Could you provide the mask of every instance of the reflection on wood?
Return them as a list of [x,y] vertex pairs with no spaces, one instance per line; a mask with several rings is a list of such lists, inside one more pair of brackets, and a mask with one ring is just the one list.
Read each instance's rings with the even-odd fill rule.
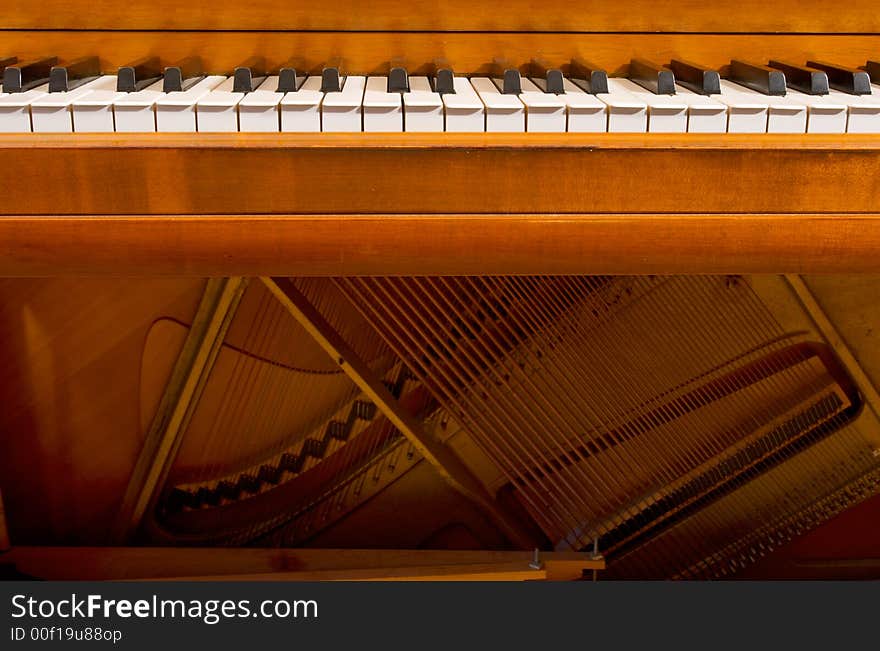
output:
[[143,442],[139,401],[141,365],[153,361],[155,382],[164,383],[171,369],[162,362],[178,353],[172,347],[161,360],[143,360],[144,344],[153,321],[166,316],[190,323],[204,287],[204,280],[173,278],[72,278],[0,280],[0,415],[0,475],[10,537],[16,544],[106,544],[110,527]]

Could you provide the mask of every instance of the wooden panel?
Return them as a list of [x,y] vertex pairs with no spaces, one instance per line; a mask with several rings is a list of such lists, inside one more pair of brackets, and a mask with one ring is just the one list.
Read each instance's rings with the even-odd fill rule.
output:
[[409,134],[191,134],[185,137],[162,134],[45,136],[26,134],[0,137],[0,168],[16,170],[15,182],[5,183],[0,214],[66,215],[87,214],[289,214],[600,213],[875,213],[880,186],[880,136],[671,135],[575,134],[436,134],[430,137]]
[[[0,280],[0,432],[0,473],[10,538],[17,544],[104,544],[142,443],[139,369],[157,361],[142,359],[143,345],[153,320],[165,316],[190,322],[204,283],[198,279],[117,279],[60,279]],[[162,370],[154,367],[152,373],[161,376]]]
[[10,543],[6,521],[4,505],[3,507],[2,493],[0,493],[0,552],[6,551],[10,547]]
[[88,31],[23,31],[4,32],[1,45],[4,54],[14,54],[23,59],[53,53],[66,60],[88,55],[100,55],[105,70],[110,70],[147,54],[157,55],[167,64],[190,54],[200,54],[211,71],[226,72],[251,55],[264,55],[270,67],[279,65],[294,55],[302,55],[308,66],[316,66],[335,56],[343,56],[350,71],[377,72],[392,57],[401,57],[409,61],[414,72],[438,56],[444,56],[461,72],[485,71],[492,58],[501,55],[523,64],[539,54],[555,65],[569,61],[572,56],[581,55],[612,71],[623,72],[632,55],[667,61],[674,56],[695,60],[710,66],[725,66],[734,57],[759,60],[773,58],[805,61],[809,58],[832,60],[845,65],[862,65],[880,51],[880,36],[777,35],[603,34],[591,36],[551,33],[512,33],[280,32],[172,32],[150,31],[116,32]]
[[806,32],[855,33],[880,32],[880,22],[875,3],[865,0],[853,0],[844,4],[817,1],[781,0],[770,4],[761,0],[740,0],[733,15],[728,7],[701,0],[673,0],[659,4],[650,0],[631,0],[622,6],[602,0],[587,0],[574,4],[560,0],[507,0],[503,2],[475,2],[471,0],[373,0],[367,5],[352,0],[330,3],[280,3],[266,0],[244,3],[234,0],[220,0],[210,3],[181,3],[174,0],[137,0],[127,3],[98,0],[85,5],[57,0],[43,0],[37,3],[20,0],[7,0],[0,28],[37,29],[110,29],[242,30],[453,31],[666,32]]
[[880,272],[880,215],[689,215],[595,215],[392,216],[333,216],[178,217],[0,218],[0,275],[15,276],[80,274],[277,275],[568,274],[808,272]]
[[[2,561],[14,564],[18,572],[51,580],[155,579],[194,576],[226,580],[228,576],[261,574],[261,580],[270,580],[273,573],[307,572],[417,568],[433,565],[459,565],[464,569],[475,565],[520,563],[526,571],[532,559],[532,552],[512,551],[303,549],[258,549],[176,548],[15,547],[3,556]],[[568,580],[580,577],[583,570],[602,570],[606,566],[603,560],[591,560],[588,554],[573,552],[542,552],[540,558],[550,579]]]

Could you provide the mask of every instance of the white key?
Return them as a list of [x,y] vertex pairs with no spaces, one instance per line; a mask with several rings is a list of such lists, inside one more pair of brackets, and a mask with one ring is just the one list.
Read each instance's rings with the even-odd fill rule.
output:
[[157,101],[164,96],[163,89],[163,81],[159,80],[142,90],[130,93],[123,93],[113,104],[115,127],[116,132],[156,132],[156,125],[155,106]]
[[859,96],[845,94],[839,91],[832,90],[830,94],[848,106],[847,133],[880,133],[880,87],[872,85],[872,94]]
[[628,79],[615,78],[609,80],[609,91],[612,86],[622,88],[647,105],[648,109],[648,131],[658,133],[683,133],[687,131],[688,117],[688,104],[674,95],[658,95]]
[[594,95],[586,92],[567,78],[563,80],[565,93],[559,97],[567,104],[567,131],[572,132],[606,132],[608,127],[607,105]]
[[0,133],[31,132],[32,128],[30,104],[48,94],[48,84],[43,85],[21,93],[0,94]]
[[278,84],[278,76],[269,76],[252,92],[247,94],[238,104],[239,118],[239,131],[244,132],[276,132],[280,131],[279,112],[280,103],[286,94],[277,92]]
[[770,104],[765,95],[753,90],[726,80],[721,80],[721,94],[711,96],[727,106],[728,118],[728,133],[766,133],[768,124],[769,108]]
[[155,103],[157,132],[197,132],[197,122],[196,105],[201,99],[227,79],[225,76],[208,76],[201,80],[185,91],[177,91],[163,94]]
[[321,105],[321,115],[322,131],[329,132],[359,132],[363,130],[362,119],[363,100],[366,83],[366,77],[360,76],[349,76],[344,79],[344,84],[341,91],[326,93]]
[[767,133],[806,133],[808,115],[807,106],[789,91],[786,96],[768,96],[769,108]]
[[106,133],[115,131],[115,125],[113,105],[120,98],[127,93],[116,92],[116,79],[114,75],[112,86],[97,88],[77,99],[72,102],[73,131],[78,132],[97,132]]
[[73,132],[72,104],[94,90],[104,90],[115,89],[116,81],[116,76],[102,76],[68,92],[49,93],[31,103],[32,128],[34,132],[47,132],[51,133],[66,132]]
[[409,80],[410,84],[410,92],[403,94],[404,114],[404,124],[406,132],[442,132],[444,127],[443,102],[440,95],[433,91],[429,79],[424,76],[411,76]]
[[544,92],[541,88],[528,78],[521,78],[521,85],[522,92],[519,96],[526,109],[526,131],[531,132],[565,132],[567,128],[567,118],[566,103],[561,96]]
[[486,132],[525,132],[526,125],[525,118],[525,108],[518,96],[509,94],[502,94],[492,79],[483,77],[474,77],[469,80],[485,106]]
[[314,75],[306,78],[297,91],[286,93],[280,102],[281,118],[281,131],[288,132],[321,132],[321,105],[325,94],[321,91],[322,79],[320,75]]
[[608,106],[608,132],[646,133],[648,126],[648,105],[641,99],[636,97],[621,86],[615,83],[615,79],[609,78],[609,93],[596,94],[597,98]]
[[485,132],[485,106],[468,79],[464,77],[454,77],[453,81],[455,93],[444,94],[442,98],[445,114],[445,132]]
[[807,106],[807,118],[806,133],[845,133],[847,126],[847,104],[835,95],[809,95],[793,90],[788,90],[785,99]]
[[387,93],[388,78],[384,76],[374,76],[367,79],[363,100],[363,132],[403,132],[403,109],[401,93]]
[[241,92],[233,92],[234,78],[230,77],[201,97],[196,103],[197,130],[201,132],[238,132],[238,104],[243,99],[245,94]]
[[682,86],[676,85],[676,97],[688,104],[688,132],[701,133],[726,133],[728,125],[728,107],[716,98],[698,94]]

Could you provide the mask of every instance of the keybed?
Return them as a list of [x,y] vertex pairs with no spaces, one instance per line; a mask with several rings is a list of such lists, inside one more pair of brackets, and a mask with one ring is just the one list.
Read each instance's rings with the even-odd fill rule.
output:
[[149,57],[120,68],[119,75],[93,76],[96,57],[50,69],[55,79],[71,80],[67,90],[44,77],[55,58],[20,63],[13,57],[4,60],[8,93],[0,84],[0,132],[214,132],[366,132],[647,133],[880,133],[880,81],[869,63],[861,69],[810,60],[809,65],[771,59],[767,64],[732,60],[727,78],[698,63],[674,59],[666,66],[641,58],[630,61],[628,77],[614,76],[579,57],[563,68],[554,68],[536,58],[523,67],[525,74],[507,60],[496,59],[488,74],[464,75],[445,62],[433,64],[429,75],[409,75],[402,64],[389,65],[386,75],[347,75],[342,60],[329,62],[320,75],[285,66],[273,73],[259,57],[250,58],[227,76],[204,74],[199,57],[190,57],[160,71],[156,57]]

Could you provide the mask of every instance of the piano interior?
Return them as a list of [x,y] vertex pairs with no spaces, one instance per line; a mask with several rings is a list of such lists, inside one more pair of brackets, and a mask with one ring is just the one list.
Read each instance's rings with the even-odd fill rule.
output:
[[[70,130],[0,134],[0,432],[0,577],[49,579],[455,579],[482,580],[880,578],[880,214],[877,210],[880,133],[845,129],[871,101],[843,102],[843,132],[774,132],[744,133],[577,133],[491,132],[487,99],[479,133],[303,133],[208,133],[195,122],[192,132],[88,133],[76,130],[75,105],[62,105]],[[713,3],[580,3],[413,1],[318,5],[220,0],[208,6],[137,0],[122,6],[7,0],[0,40],[0,66],[12,71],[0,96],[0,129],[21,106],[10,84],[55,65],[47,82],[66,86],[111,73],[132,93],[151,83],[185,84],[190,75],[220,76],[246,95],[266,76],[295,89],[304,77],[386,76],[401,94],[413,76],[427,76],[431,90],[464,77],[500,75],[499,91],[538,75],[549,87],[605,70],[610,81],[639,78],[661,95],[666,84],[698,78],[725,84],[746,74],[793,89],[824,78],[834,89],[863,82],[879,97],[880,19],[870,3],[739,2],[736,13]],[[541,110],[533,97],[518,108],[529,119]],[[32,126],[41,107],[24,108]]]

